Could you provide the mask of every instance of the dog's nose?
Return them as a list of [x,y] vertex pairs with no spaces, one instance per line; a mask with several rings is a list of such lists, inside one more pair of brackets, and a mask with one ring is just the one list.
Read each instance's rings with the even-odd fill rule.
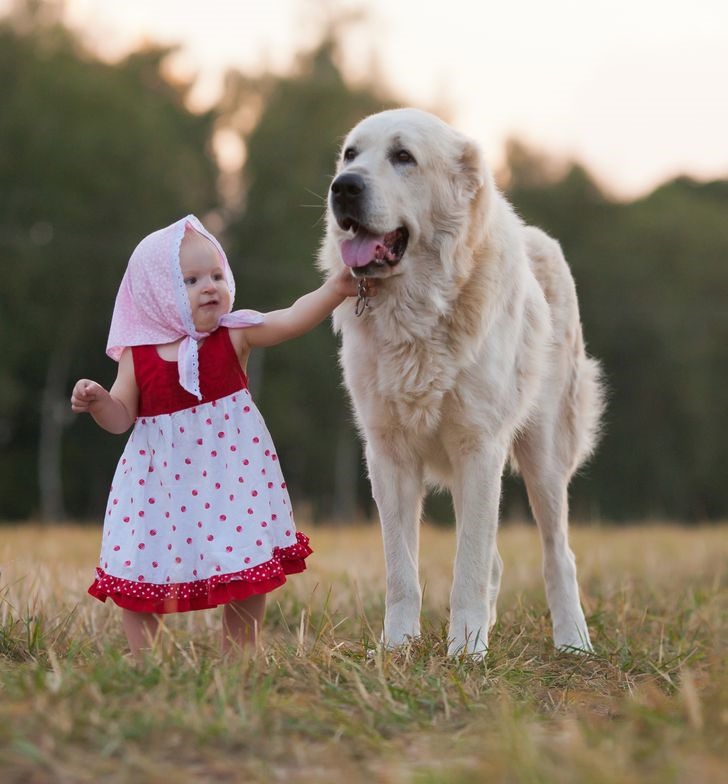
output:
[[341,206],[352,205],[358,200],[365,188],[365,183],[364,179],[361,175],[354,173],[345,173],[338,176],[333,182],[331,186],[331,190],[334,200]]

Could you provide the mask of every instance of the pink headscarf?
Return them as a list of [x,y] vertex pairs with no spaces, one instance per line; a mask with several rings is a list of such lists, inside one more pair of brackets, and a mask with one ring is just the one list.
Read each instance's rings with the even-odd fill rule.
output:
[[[106,352],[112,359],[119,361],[125,347],[171,343],[183,337],[178,353],[179,381],[183,388],[200,399],[198,352],[198,341],[211,333],[196,332],[179,259],[180,244],[188,227],[210,240],[218,251],[231,295],[231,304],[235,293],[235,283],[225,254],[221,246],[193,214],[145,237],[133,251],[116,298]],[[221,316],[217,326],[244,327],[260,324],[265,319],[262,313],[250,310],[238,310]]]

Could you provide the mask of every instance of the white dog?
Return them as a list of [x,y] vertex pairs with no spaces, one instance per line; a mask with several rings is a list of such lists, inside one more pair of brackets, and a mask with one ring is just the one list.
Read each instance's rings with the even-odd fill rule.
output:
[[347,135],[330,191],[327,228],[318,263],[330,274],[345,264],[364,281],[379,277],[378,295],[367,301],[364,282],[357,314],[349,301],[335,311],[334,326],[342,335],[341,364],[363,438],[374,497],[381,519],[387,573],[384,642],[393,647],[420,633],[421,591],[418,576],[418,541],[422,499],[427,483],[450,488],[456,516],[457,548],[450,602],[449,653],[484,654],[495,617],[502,566],[496,543],[502,472],[509,457],[522,473],[542,539],[544,577],[557,648],[592,650],[580,602],[574,558],[568,543],[567,489],[571,475],[594,448],[602,405],[599,365],[585,354],[574,283],[558,243],[536,228],[526,227],[497,188],[476,144],[433,116],[417,109],[386,111],[366,118]]

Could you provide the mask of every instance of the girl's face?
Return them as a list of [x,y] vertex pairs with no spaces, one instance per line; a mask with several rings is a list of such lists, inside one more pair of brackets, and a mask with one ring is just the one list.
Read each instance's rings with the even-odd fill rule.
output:
[[200,332],[210,332],[216,328],[220,317],[229,312],[231,305],[231,297],[221,260],[215,247],[208,239],[192,230],[187,230],[180,246],[180,264],[190,303],[195,329]]

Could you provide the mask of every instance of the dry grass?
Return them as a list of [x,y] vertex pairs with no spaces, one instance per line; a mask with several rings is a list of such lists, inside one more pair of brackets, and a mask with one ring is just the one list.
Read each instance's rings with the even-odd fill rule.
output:
[[124,656],[118,611],[85,595],[97,554],[99,531],[92,528],[0,527],[0,778],[4,783],[109,782],[367,782],[431,784],[472,784],[489,781],[543,783],[715,782],[728,780],[728,645],[728,527],[690,529],[657,525],[623,529],[575,528],[572,539],[579,563],[585,606],[597,652],[589,658],[555,654],[541,585],[538,537],[530,526],[512,526],[501,531],[500,544],[506,567],[498,622],[484,664],[445,656],[446,611],[453,546],[452,532],[428,528],[423,531],[422,577],[425,582],[424,638],[394,654],[375,649],[383,610],[383,568],[378,529],[373,526],[309,530],[316,551],[309,568],[270,598],[263,653],[248,661],[226,662],[217,657],[219,610],[171,617],[163,647],[139,667]]

